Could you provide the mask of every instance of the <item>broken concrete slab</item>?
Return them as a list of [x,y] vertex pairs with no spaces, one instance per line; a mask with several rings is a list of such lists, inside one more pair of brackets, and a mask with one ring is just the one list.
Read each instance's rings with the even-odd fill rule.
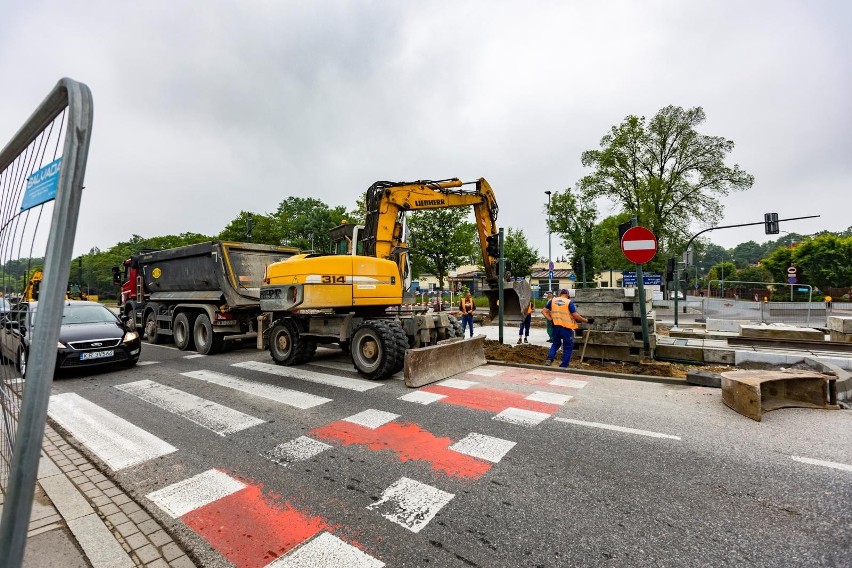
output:
[[700,371],[691,371],[687,373],[686,380],[688,383],[696,385],[717,388],[721,388],[721,384],[722,378],[721,374],[708,371]]
[[852,334],[852,316],[829,316],[827,319],[827,328],[828,330],[840,332],[846,334]]
[[741,325],[741,336],[745,338],[786,339],[798,339],[814,341],[824,341],[825,334],[820,330],[811,328],[792,326],[780,324],[772,324],[768,325]]
[[763,413],[782,408],[796,407],[820,409],[840,409],[831,401],[836,401],[836,378],[814,371],[787,371],[746,370],[722,372],[722,399],[724,404],[739,413],[756,421],[761,421]]

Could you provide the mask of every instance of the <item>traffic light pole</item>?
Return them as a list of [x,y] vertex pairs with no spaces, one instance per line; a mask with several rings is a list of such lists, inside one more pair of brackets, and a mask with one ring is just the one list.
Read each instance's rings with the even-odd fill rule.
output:
[[[635,264],[637,279],[637,285],[639,297],[641,325],[642,325],[643,346],[643,350],[646,358],[651,358],[650,349],[649,330],[647,318],[647,312],[645,300],[644,278],[642,268],[642,264]],[[637,216],[631,216],[631,227],[638,226]]]

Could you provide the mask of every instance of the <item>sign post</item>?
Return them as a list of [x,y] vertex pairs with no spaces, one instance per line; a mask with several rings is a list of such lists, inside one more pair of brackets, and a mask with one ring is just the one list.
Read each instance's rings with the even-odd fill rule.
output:
[[790,301],[793,302],[793,291],[794,285],[798,283],[797,272],[797,268],[791,265],[786,269],[787,275],[788,273],[787,281],[790,285]]
[[650,357],[650,345],[643,279],[642,264],[652,260],[657,251],[657,240],[653,233],[646,228],[638,226],[637,216],[631,216],[631,228],[625,231],[621,239],[621,249],[626,258],[636,264],[637,285],[639,294],[640,312],[642,325],[643,349],[646,357]]

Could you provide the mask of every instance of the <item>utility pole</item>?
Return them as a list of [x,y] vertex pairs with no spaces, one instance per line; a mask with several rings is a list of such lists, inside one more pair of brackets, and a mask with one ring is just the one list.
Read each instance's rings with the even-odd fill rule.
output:
[[503,343],[504,339],[503,335],[504,315],[504,273],[505,267],[503,250],[504,236],[503,228],[499,228],[499,250],[498,273],[498,301],[499,339],[499,343]]
[[547,222],[548,220],[548,292],[553,292],[552,285],[552,276],[553,272],[552,265],[551,237],[550,222],[550,217],[551,191],[548,190],[544,193],[548,196]]

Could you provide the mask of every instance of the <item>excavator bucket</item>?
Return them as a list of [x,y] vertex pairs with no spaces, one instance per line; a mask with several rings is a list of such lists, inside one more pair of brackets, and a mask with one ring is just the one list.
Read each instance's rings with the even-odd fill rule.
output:
[[[524,317],[522,310],[530,301],[532,297],[532,292],[529,283],[524,280],[519,281],[509,281],[504,283],[504,321],[512,323],[519,323]],[[489,316],[494,323],[499,319],[499,291],[496,286],[492,289],[483,291],[489,300]]]
[[404,365],[404,376],[406,387],[418,387],[448,378],[467,371],[486,363],[484,351],[485,335],[478,335],[470,339],[454,338],[441,341],[436,345],[419,348],[408,349],[405,354]]

